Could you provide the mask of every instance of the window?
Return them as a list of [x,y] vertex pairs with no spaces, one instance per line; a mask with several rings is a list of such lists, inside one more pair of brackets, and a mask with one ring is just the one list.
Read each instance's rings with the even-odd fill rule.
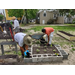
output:
[[56,18],[56,14],[54,14],[54,18]]
[[44,13],[44,17],[46,17],[46,13]]

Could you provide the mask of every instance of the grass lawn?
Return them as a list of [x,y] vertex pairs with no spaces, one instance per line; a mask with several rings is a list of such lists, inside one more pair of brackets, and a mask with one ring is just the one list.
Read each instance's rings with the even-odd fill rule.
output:
[[36,26],[27,30],[34,30],[36,32],[37,31],[41,31],[41,29],[43,29],[45,27],[51,27],[55,29],[55,33],[57,30],[70,31],[75,31],[75,27],[65,26]]
[[63,25],[75,26],[75,24],[65,24]]

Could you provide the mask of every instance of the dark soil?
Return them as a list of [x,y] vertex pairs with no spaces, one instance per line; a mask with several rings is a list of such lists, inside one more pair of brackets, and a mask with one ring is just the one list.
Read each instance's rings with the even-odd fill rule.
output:
[[19,56],[15,55],[2,55],[4,56],[0,56],[0,59],[4,59],[11,58],[17,58]]
[[[33,47],[33,51],[32,54],[52,54],[59,53],[59,52],[53,44],[52,48],[51,46],[45,46],[43,45],[39,47]],[[37,49],[41,50],[37,52]],[[45,50],[47,51],[44,51]],[[53,51],[54,50],[56,51]]]
[[69,36],[75,36],[75,35],[73,35],[63,31],[58,31],[65,34]]

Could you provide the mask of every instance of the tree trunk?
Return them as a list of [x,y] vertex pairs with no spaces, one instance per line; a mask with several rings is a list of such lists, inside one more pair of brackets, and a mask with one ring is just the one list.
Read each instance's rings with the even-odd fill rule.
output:
[[27,13],[27,9],[25,9],[26,15],[26,24],[28,24],[28,18]]

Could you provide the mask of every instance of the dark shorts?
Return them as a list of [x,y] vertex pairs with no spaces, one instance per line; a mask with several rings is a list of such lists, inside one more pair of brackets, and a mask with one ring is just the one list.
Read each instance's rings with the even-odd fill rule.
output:
[[20,32],[19,26],[18,28],[17,26],[14,30],[14,32]]

